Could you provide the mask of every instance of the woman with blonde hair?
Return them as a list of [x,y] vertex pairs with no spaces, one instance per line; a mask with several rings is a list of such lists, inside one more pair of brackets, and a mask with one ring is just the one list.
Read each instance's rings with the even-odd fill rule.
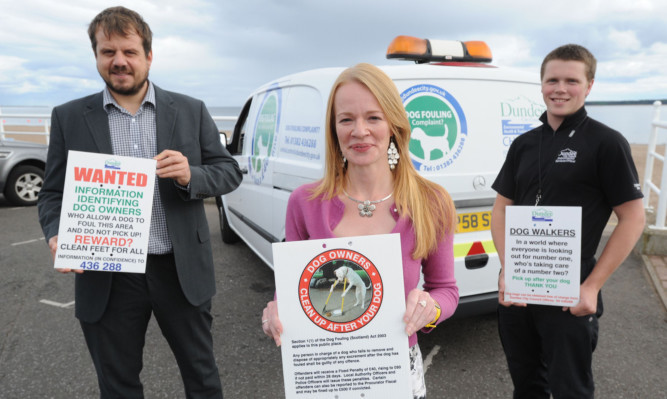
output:
[[[292,193],[288,203],[286,225],[286,240],[291,241],[365,235],[400,233],[406,304],[404,316],[405,332],[409,336],[412,383],[414,398],[425,398],[425,389],[421,355],[417,342],[416,330],[427,332],[452,315],[458,303],[458,290],[454,276],[453,241],[456,216],[453,202],[445,189],[419,175],[409,159],[410,124],[394,82],[382,71],[373,65],[362,63],[343,71],[335,81],[328,100],[326,122],[326,158],[325,175],[320,181],[301,186]],[[268,303],[263,313],[262,323],[264,332],[279,345],[282,329],[275,300]],[[418,289],[421,271],[424,275],[423,289]]]

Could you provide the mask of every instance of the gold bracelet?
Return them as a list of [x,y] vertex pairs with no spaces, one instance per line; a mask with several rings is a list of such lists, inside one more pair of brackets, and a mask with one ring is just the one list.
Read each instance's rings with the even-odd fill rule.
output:
[[440,317],[441,315],[441,310],[440,306],[436,303],[435,302],[436,311],[436,315],[433,321],[426,325],[425,327],[428,328],[435,328],[436,326],[436,324],[435,324]]

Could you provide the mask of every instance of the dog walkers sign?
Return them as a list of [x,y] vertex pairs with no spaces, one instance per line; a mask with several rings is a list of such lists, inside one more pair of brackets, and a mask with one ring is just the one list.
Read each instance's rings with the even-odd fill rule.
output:
[[579,302],[580,282],[581,230],[581,207],[551,207],[511,206],[506,208],[505,237],[505,301],[560,306],[574,306]]
[[390,397],[407,398],[412,396],[409,375],[408,341],[401,318],[405,307],[400,241],[399,234],[290,242],[273,244],[273,250],[279,314],[284,328],[282,339],[282,356],[286,398],[329,398]]

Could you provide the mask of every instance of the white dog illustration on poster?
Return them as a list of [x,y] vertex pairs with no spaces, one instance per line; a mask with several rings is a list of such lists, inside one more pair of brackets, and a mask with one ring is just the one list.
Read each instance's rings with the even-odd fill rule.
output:
[[349,283],[346,289],[340,296],[344,298],[347,293],[353,286],[355,287],[356,301],[353,307],[361,304],[361,308],[363,309],[366,295],[366,290],[370,288],[370,284],[366,287],[361,277],[351,268],[347,266],[343,266],[336,269],[334,272],[337,278],[337,282],[331,287],[330,292],[332,291],[336,284],[343,282],[346,277]]

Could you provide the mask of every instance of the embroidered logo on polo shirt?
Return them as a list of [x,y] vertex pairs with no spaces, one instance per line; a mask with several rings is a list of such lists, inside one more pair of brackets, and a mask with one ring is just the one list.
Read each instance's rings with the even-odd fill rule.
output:
[[558,163],[575,163],[577,154],[577,152],[568,148],[561,150],[561,151],[557,158],[555,162]]

